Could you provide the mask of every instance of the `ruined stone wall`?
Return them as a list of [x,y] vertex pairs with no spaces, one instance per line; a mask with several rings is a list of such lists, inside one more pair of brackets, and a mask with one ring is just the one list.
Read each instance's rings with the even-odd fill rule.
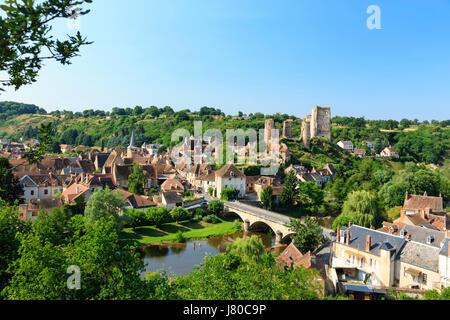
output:
[[265,122],[265,129],[264,140],[267,145],[271,144],[270,143],[272,129],[274,129],[274,120],[272,119],[267,119]]
[[303,145],[308,148],[310,147],[311,134],[310,136],[311,128],[310,123],[308,117],[311,117],[309,116],[304,120],[302,122],[302,131],[301,129],[302,139]]
[[291,138],[291,125],[292,121],[293,120],[289,119],[285,121],[284,120],[283,127],[283,131],[282,136],[285,138]]
[[325,138],[331,140],[331,109],[328,107],[322,107],[316,106],[313,110],[311,118],[311,135],[310,133],[311,138],[318,137]]

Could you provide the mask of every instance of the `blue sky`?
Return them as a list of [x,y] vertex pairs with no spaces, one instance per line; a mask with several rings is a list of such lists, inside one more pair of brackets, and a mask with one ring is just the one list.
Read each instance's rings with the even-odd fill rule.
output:
[[[261,112],[271,114],[277,112],[305,117],[315,105],[332,107],[332,115],[363,116],[369,119],[450,119],[450,0],[370,0],[280,0],[190,0],[155,1],[151,0],[94,0],[89,15],[81,17],[81,33],[96,43],[82,49],[82,56],[75,59],[69,67],[50,62],[44,67],[36,83],[16,91],[10,90],[0,96],[0,100],[10,100],[36,104],[50,111],[62,108],[77,111],[89,108],[110,110],[114,107],[155,106],[163,107],[169,105],[178,110],[188,108],[193,110],[203,106],[218,107],[228,114]],[[368,5],[377,4],[381,10],[381,30],[369,30],[366,25]],[[54,27],[58,34],[72,33],[64,21]]]

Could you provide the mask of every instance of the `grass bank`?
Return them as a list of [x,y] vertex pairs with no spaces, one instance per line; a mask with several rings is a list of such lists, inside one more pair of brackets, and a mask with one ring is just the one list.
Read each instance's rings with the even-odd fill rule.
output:
[[143,245],[177,241],[176,240],[176,233],[179,231],[183,232],[184,237],[188,240],[201,239],[205,239],[213,236],[228,235],[233,234],[240,231],[240,224],[237,228],[234,220],[220,219],[222,221],[217,224],[212,224],[204,222],[191,222],[189,221],[177,223],[168,223],[163,225],[158,228],[154,226],[149,226],[137,227],[134,232],[131,228],[127,228],[122,231],[119,236],[119,240],[133,245]]

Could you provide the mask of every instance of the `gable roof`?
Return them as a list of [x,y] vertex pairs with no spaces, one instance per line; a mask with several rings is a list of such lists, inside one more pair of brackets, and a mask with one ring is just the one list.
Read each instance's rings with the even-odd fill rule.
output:
[[435,247],[426,245],[416,242],[412,241],[408,241],[401,250],[400,255],[400,261],[406,263],[422,268],[436,272],[440,271],[439,270],[439,252],[440,248]]
[[246,176],[233,164],[226,164],[220,169],[216,171],[216,177],[227,178],[245,178]]
[[156,203],[155,203],[146,197],[134,194],[122,189],[116,189],[121,192],[123,196],[123,199],[129,203],[134,209],[153,207],[151,206],[156,206]]
[[419,209],[421,210],[430,209],[435,212],[443,212],[443,198],[439,197],[427,196],[426,194],[422,196],[418,195],[410,195],[406,193],[405,199],[403,207],[404,210],[415,210]]

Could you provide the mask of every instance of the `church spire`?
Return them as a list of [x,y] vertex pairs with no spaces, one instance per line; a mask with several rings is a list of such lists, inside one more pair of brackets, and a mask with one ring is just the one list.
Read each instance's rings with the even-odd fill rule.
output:
[[135,130],[133,128],[132,133],[132,135],[131,136],[129,148],[136,148],[135,134]]

